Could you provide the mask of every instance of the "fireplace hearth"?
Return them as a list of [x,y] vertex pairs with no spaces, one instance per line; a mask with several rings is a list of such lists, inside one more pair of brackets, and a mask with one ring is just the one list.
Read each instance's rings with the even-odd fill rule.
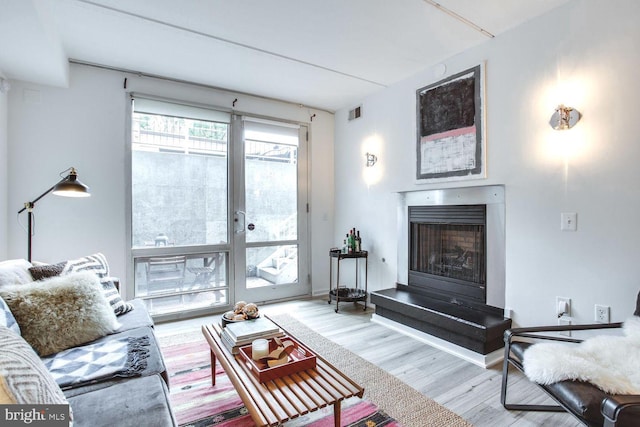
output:
[[[503,332],[511,326],[511,320],[503,316],[503,308],[488,303],[488,293],[493,302],[504,298],[504,282],[498,277],[501,269],[504,277],[504,262],[497,262],[488,255],[504,254],[499,238],[504,233],[498,231],[503,219],[503,187],[485,187],[480,190],[466,189],[454,189],[445,194],[428,191],[408,193],[402,196],[400,212],[405,216],[398,222],[403,225],[399,232],[407,238],[399,243],[405,247],[406,254],[399,249],[398,269],[402,260],[406,269],[405,282],[397,281],[396,287],[372,292],[371,301],[376,307],[375,318],[384,318],[481,355],[487,355],[503,347]],[[492,279],[498,289],[491,291]]]

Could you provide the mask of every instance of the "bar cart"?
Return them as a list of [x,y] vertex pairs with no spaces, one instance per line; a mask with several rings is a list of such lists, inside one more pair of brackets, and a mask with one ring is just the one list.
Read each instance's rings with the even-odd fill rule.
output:
[[[338,249],[332,249],[329,251],[330,273],[330,280],[329,305],[332,301],[336,301],[335,313],[339,312],[339,302],[353,302],[357,305],[360,300],[364,303],[364,311],[367,307],[366,303],[367,297],[368,275],[368,252],[364,251],[345,253]],[[344,286],[340,286],[340,264],[343,259],[354,259],[355,263],[355,286],[351,288]],[[365,269],[364,290],[359,282],[359,260],[364,258],[365,264]],[[333,286],[333,261],[335,258],[337,263],[336,287]]]

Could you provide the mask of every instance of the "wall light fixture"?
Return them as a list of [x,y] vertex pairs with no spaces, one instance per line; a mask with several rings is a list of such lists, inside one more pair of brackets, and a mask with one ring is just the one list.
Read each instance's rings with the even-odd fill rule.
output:
[[0,78],[0,93],[8,93],[9,89],[10,91],[11,86],[9,81],[3,78]]
[[560,104],[556,109],[550,119],[549,123],[553,129],[558,130],[567,130],[573,127],[579,121],[581,117],[581,113],[577,110],[570,107],[567,107],[562,104]]
[[377,156],[374,154],[367,152],[366,155],[366,167],[372,167],[376,164],[377,160]]

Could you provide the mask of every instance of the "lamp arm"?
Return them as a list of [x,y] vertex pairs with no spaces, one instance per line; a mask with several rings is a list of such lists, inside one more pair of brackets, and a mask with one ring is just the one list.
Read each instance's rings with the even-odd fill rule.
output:
[[33,211],[35,204],[41,199],[53,191],[59,186],[67,181],[71,184],[81,186],[81,192],[87,192],[88,188],[83,184],[77,181],[77,171],[72,167],[60,173],[61,177],[65,172],[69,173],[58,182],[32,201],[26,202],[23,208],[18,211],[18,215],[27,210],[28,224],[27,260],[31,263],[32,257],[32,241],[34,216]]
[[32,209],[34,206],[36,202],[37,202],[48,194],[59,184],[64,181],[68,179],[70,175],[65,176],[67,177],[62,178],[59,182],[55,184],[35,199],[32,201],[26,202],[24,206],[21,210],[18,211],[18,215],[19,214],[23,212],[28,209]]

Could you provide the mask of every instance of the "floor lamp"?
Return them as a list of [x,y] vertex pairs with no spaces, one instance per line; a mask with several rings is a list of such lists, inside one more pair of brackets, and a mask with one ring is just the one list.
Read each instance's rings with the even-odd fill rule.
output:
[[[23,207],[18,213],[18,215],[27,210],[28,218],[28,261],[31,262],[32,258],[32,245],[33,223],[33,210],[36,203],[41,199],[50,193],[60,196],[69,197],[90,197],[89,187],[77,180],[77,171],[72,167],[60,173],[63,178],[57,183],[32,201],[26,202]],[[68,172],[66,176],[63,175]]]

